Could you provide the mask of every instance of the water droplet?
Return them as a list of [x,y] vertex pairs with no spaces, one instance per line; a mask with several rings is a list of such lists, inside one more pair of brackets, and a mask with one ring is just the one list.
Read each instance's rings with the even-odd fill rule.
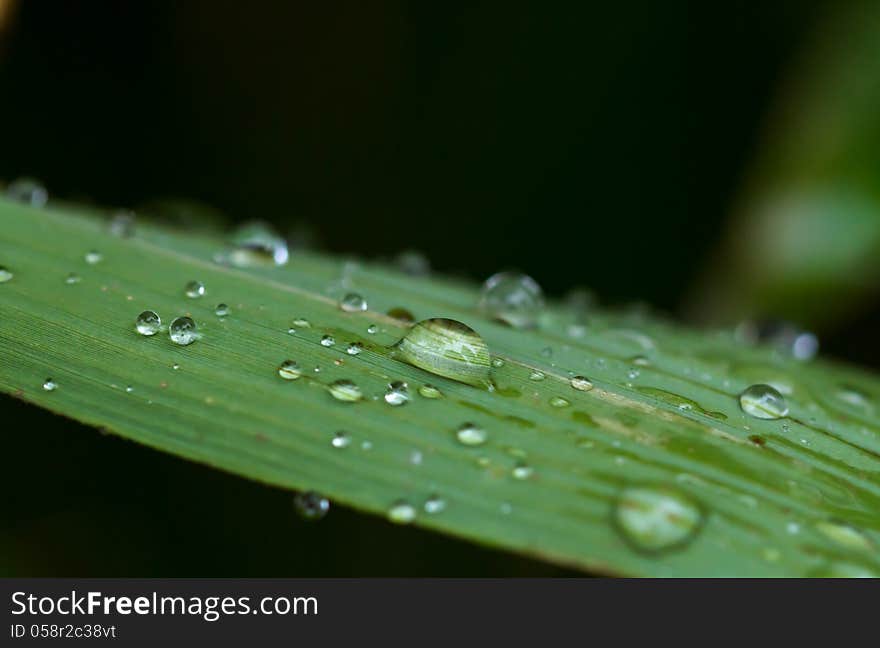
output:
[[113,236],[124,238],[128,238],[134,233],[135,225],[135,216],[133,212],[126,210],[117,210],[110,218],[108,229]]
[[436,514],[442,512],[446,506],[445,500],[437,495],[430,495],[424,504],[424,509],[427,514]]
[[294,508],[298,515],[307,520],[315,521],[324,518],[329,510],[330,504],[329,499],[313,491],[306,491],[295,494],[293,502]]
[[537,370],[533,370],[529,376],[529,380],[536,381],[543,381],[546,377],[543,372]]
[[363,349],[363,345],[359,342],[353,342],[348,345],[346,349],[347,354],[352,355],[359,355]]
[[323,335],[320,341],[321,345],[328,348],[334,346],[336,342],[334,337],[331,335]]
[[815,525],[816,529],[828,538],[840,545],[849,549],[861,551],[871,551],[874,545],[864,533],[848,524],[838,521],[830,520],[820,522]]
[[278,266],[285,265],[290,257],[286,241],[267,224],[262,222],[250,222],[242,225],[234,231],[230,241],[232,247],[224,256],[232,264],[238,267],[265,266]]
[[430,263],[427,257],[420,252],[412,250],[407,250],[398,254],[396,258],[396,264],[401,271],[411,276],[426,276],[430,274]]
[[341,449],[348,447],[351,443],[351,439],[349,435],[345,432],[340,431],[335,433],[335,434],[331,441],[331,444],[334,448]]
[[67,275],[65,279],[65,284],[77,284],[81,282],[81,277],[77,274],[72,272]]
[[484,444],[488,438],[487,432],[482,428],[472,423],[464,423],[456,430],[456,437],[459,442],[468,446],[478,446]]
[[302,371],[298,363],[292,360],[285,360],[278,368],[278,375],[285,380],[296,380],[302,376]]
[[537,325],[538,317],[544,305],[543,295],[540,286],[528,275],[511,272],[501,272],[493,275],[484,282],[479,303],[480,310],[492,317],[517,328],[532,328]]
[[489,378],[490,364],[489,351],[485,341],[472,329],[459,321],[442,318],[435,318],[418,322],[394,347],[396,356],[404,362],[434,374],[476,386],[487,387],[491,384]]
[[703,516],[701,509],[697,503],[684,494],[670,488],[662,487],[630,487],[624,489],[618,498],[613,511],[613,520],[618,529],[634,548],[644,552],[657,553],[683,546],[687,542],[698,532]]
[[179,370],[180,366],[178,363],[174,363],[172,366],[172,369],[175,370]]
[[199,298],[203,296],[206,292],[205,287],[203,283],[195,280],[192,280],[186,284],[185,289],[185,293],[187,297],[192,298]]
[[174,319],[169,326],[169,335],[172,341],[179,345],[185,346],[190,344],[200,337],[198,333],[196,323],[189,317],[183,316]]
[[650,360],[644,356],[638,355],[631,358],[630,361],[633,365],[640,367],[646,367],[651,365]]
[[563,408],[569,406],[570,402],[564,398],[557,396],[550,398],[549,403],[552,407],[559,408]]
[[11,280],[14,276],[14,274],[4,266],[0,266],[0,283],[5,283]]
[[571,378],[570,383],[573,388],[579,391],[588,391],[592,390],[594,386],[592,382],[588,379],[580,375],[578,375]]
[[422,397],[430,399],[437,399],[442,397],[442,392],[438,388],[433,386],[434,385],[426,384],[418,387],[418,392]]
[[289,328],[286,332],[290,335],[295,335],[296,333],[296,329],[293,328]]
[[398,524],[408,524],[415,520],[417,512],[414,506],[404,500],[399,500],[392,504],[387,513],[387,517],[389,521]]
[[789,410],[784,398],[777,390],[767,384],[756,384],[747,388],[739,397],[741,407],[744,412],[756,418],[763,419],[778,419],[786,416]]
[[32,178],[22,177],[11,182],[6,188],[6,194],[9,199],[35,207],[42,207],[48,202],[48,193],[45,187],[38,181]]
[[368,307],[366,300],[360,295],[356,293],[348,293],[339,301],[339,307],[342,311],[350,313],[367,311]]
[[360,401],[363,397],[362,393],[359,387],[350,380],[344,379],[340,379],[329,385],[329,389],[331,396],[337,400],[344,402],[355,402]]
[[367,327],[367,333],[371,334],[375,334],[378,330],[378,326],[374,324],[372,324]]
[[129,385],[127,387],[126,385],[125,391],[128,393],[132,393],[134,390],[133,386]]
[[396,381],[388,385],[384,398],[385,402],[392,406],[398,406],[403,405],[409,401],[408,387],[406,382]]
[[819,345],[818,337],[807,331],[803,331],[793,324],[781,321],[763,320],[765,321],[746,321],[737,326],[734,337],[747,344],[769,344],[782,354],[804,361],[811,359],[818,353]]
[[512,476],[516,479],[521,480],[525,480],[529,478],[533,475],[534,471],[532,467],[524,463],[520,463],[513,467]]
[[292,321],[293,327],[306,329],[307,328],[311,328],[311,324],[309,320],[301,318],[297,318]]
[[57,383],[51,378],[46,378],[43,384],[42,383],[42,388],[46,391],[53,391],[57,389]]
[[219,317],[225,317],[229,315],[230,309],[228,305],[224,303],[219,303],[215,308],[215,314]]
[[94,265],[102,261],[103,257],[101,253],[95,250],[91,250],[85,254],[85,260],[89,265]]
[[499,368],[503,367],[505,364],[505,360],[499,357],[494,357],[496,358],[492,358],[491,363],[492,367]]

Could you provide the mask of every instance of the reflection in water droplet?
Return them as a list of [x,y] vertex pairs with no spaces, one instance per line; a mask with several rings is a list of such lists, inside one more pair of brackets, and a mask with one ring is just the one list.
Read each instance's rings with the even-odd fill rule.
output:
[[339,301],[339,307],[342,311],[350,313],[367,311],[368,307],[366,300],[360,295],[356,293],[348,293]]
[[458,441],[464,445],[471,446],[478,446],[484,444],[488,438],[488,434],[484,429],[472,423],[467,422],[461,425],[456,432],[456,437]]
[[488,347],[481,337],[472,329],[458,321],[440,318],[419,321],[394,347],[396,357],[407,363],[440,376],[477,386],[488,387],[491,383],[489,379],[490,363]]
[[414,506],[404,500],[399,500],[392,504],[387,513],[388,520],[397,524],[408,524],[415,520],[417,512]]
[[0,266],[0,283],[5,283],[11,280],[14,276],[14,274],[4,266]]
[[225,317],[229,315],[230,309],[227,304],[223,303],[219,303],[215,308],[215,314],[219,317]]
[[532,328],[537,325],[539,315],[544,305],[543,295],[540,286],[528,275],[510,272],[500,272],[488,278],[484,283],[479,303],[479,309],[493,318],[503,321],[516,328]]
[[142,335],[147,336],[153,336],[161,330],[161,320],[159,316],[155,311],[149,310],[145,310],[138,315],[135,322],[137,332]]
[[363,397],[362,393],[359,387],[350,380],[345,379],[341,379],[330,384],[329,389],[330,394],[337,400],[344,402],[355,402],[360,401]]
[[430,384],[426,384],[418,387],[418,392],[422,397],[430,399],[437,399],[442,397],[442,392],[437,388]]
[[199,281],[193,280],[186,284],[185,289],[185,293],[187,297],[192,298],[198,298],[204,295],[206,291],[203,283]]
[[757,384],[749,387],[741,394],[739,399],[742,410],[746,413],[756,418],[770,420],[785,417],[789,410],[784,398],[778,391],[769,385]]
[[330,505],[329,499],[313,491],[306,491],[295,494],[293,502],[295,511],[304,519],[313,521],[322,519],[328,513]]
[[613,519],[616,527],[635,549],[651,553],[658,553],[681,547],[692,539],[699,530],[703,517],[702,511],[697,503],[682,493],[667,487],[630,487],[624,489],[619,496],[613,510]]
[[593,383],[588,379],[583,376],[578,375],[571,378],[570,383],[573,388],[580,391],[589,391],[593,389]]
[[386,403],[392,406],[400,406],[406,404],[409,400],[408,387],[406,382],[396,381],[388,385],[384,398]]
[[176,318],[172,321],[169,327],[169,335],[171,340],[177,344],[183,346],[188,345],[195,341],[199,336],[195,322],[189,317],[184,316]]
[[302,371],[298,363],[292,360],[286,360],[278,367],[278,373],[280,377],[286,380],[295,380],[301,377]]
[[331,444],[334,448],[341,449],[348,447],[351,443],[351,439],[349,435],[345,432],[340,431],[335,433],[335,434],[331,441]]
[[43,384],[42,383],[42,388],[46,391],[52,391],[56,390],[57,386],[56,382],[51,378],[46,378]]

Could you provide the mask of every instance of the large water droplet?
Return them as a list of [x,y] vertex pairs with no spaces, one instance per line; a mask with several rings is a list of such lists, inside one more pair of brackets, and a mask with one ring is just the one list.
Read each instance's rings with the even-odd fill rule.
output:
[[392,504],[387,513],[388,520],[397,524],[408,524],[415,520],[417,513],[416,508],[411,504],[404,500],[399,500]]
[[363,397],[361,390],[355,383],[350,380],[344,379],[340,379],[330,384],[329,389],[330,395],[337,400],[344,402],[355,402],[360,401]]
[[415,325],[394,347],[396,357],[407,363],[440,376],[475,386],[487,387],[491,384],[489,379],[490,363],[489,349],[484,341],[473,329],[458,321],[442,318],[435,318],[422,321]]
[[488,434],[486,430],[472,423],[467,422],[461,425],[456,431],[456,437],[458,441],[464,445],[471,446],[478,446],[484,444],[488,438]]
[[196,324],[190,317],[184,316],[173,319],[169,327],[169,335],[171,340],[178,345],[186,346],[194,342],[199,336]]
[[739,399],[742,410],[751,416],[761,419],[778,419],[786,416],[789,410],[784,398],[775,388],[765,384],[752,385],[742,392]]
[[392,406],[399,406],[403,405],[409,401],[408,387],[406,382],[396,381],[388,385],[384,398],[385,402]]
[[5,283],[11,280],[14,276],[14,274],[4,266],[0,266],[0,283]]
[[22,177],[11,182],[6,188],[6,196],[12,200],[29,205],[33,207],[41,207],[45,205],[48,200],[48,193],[45,187],[38,181],[32,178]]
[[65,279],[65,283],[70,285],[77,284],[81,282],[81,277],[77,274],[72,272],[67,275]]
[[479,303],[479,308],[484,312],[492,317],[505,322],[517,328],[533,328],[537,323],[539,316],[544,304],[543,296],[540,286],[528,275],[511,272],[501,272],[493,275],[486,280],[483,286]]
[[571,378],[570,383],[573,388],[579,391],[589,391],[593,389],[593,383],[588,379],[583,376],[578,375]]
[[51,378],[46,378],[43,384],[42,383],[42,388],[46,391],[53,391],[57,389],[57,383]]
[[192,298],[199,298],[203,296],[206,292],[204,284],[200,281],[192,280],[186,284],[185,289],[185,293],[187,297]]
[[673,489],[665,487],[629,487],[622,491],[615,504],[613,512],[613,520],[620,533],[638,550],[651,553],[659,553],[680,547],[692,539],[699,529],[703,518],[703,514],[699,505],[689,497]]
[[366,300],[360,295],[356,293],[348,293],[339,301],[339,307],[342,311],[350,313],[367,311],[368,307]]
[[293,502],[295,511],[304,519],[313,521],[321,519],[328,513],[330,505],[329,499],[313,491],[306,491],[295,494]]
[[302,371],[298,363],[292,360],[285,360],[278,368],[278,373],[280,377],[286,380],[296,380],[302,376]]
[[155,311],[149,310],[145,310],[138,315],[135,322],[137,332],[145,336],[153,336],[161,330],[161,318]]
[[238,267],[264,266],[269,265],[281,266],[287,263],[289,258],[289,253],[286,241],[271,228],[268,224],[260,222],[249,222],[236,229],[231,238],[232,247],[225,256],[230,263]]

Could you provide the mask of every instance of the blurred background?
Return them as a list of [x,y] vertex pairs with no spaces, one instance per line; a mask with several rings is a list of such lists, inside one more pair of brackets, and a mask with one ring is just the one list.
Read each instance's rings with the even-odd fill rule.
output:
[[[0,0],[0,180],[32,175],[46,184],[52,196],[132,209],[158,199],[183,197],[213,206],[231,222],[265,219],[329,252],[379,257],[414,248],[427,254],[434,269],[480,280],[499,269],[515,267],[532,274],[552,297],[586,284],[607,304],[643,301],[695,324],[729,324],[751,316],[789,319],[818,334],[825,355],[875,368],[880,366],[880,300],[880,9],[875,3],[818,1],[581,3],[564,9],[543,3],[271,2],[57,2]],[[2,396],[0,416],[4,424],[0,574],[120,576],[566,575],[561,569],[335,508],[317,525],[294,516],[289,493],[258,485],[148,450]]]

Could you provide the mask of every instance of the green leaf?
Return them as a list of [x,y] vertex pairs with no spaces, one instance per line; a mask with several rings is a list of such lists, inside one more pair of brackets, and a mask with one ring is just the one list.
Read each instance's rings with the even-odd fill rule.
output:
[[[204,232],[190,235],[140,223],[131,239],[111,236],[101,215],[63,207],[40,210],[0,201],[0,261],[14,276],[0,286],[0,389],[24,400],[151,446],[253,479],[293,489],[312,489],[360,510],[402,519],[400,502],[412,505],[417,525],[594,572],[654,576],[779,576],[876,574],[880,502],[878,400],[880,381],[858,370],[821,361],[802,363],[766,349],[741,346],[730,333],[693,331],[638,311],[582,313],[554,302],[544,310],[536,330],[509,329],[476,311],[477,286],[438,277],[411,277],[379,264],[343,261],[297,250],[285,267],[241,269],[212,261],[225,242]],[[410,326],[384,313],[402,307],[420,319],[440,317],[462,321],[482,335],[491,350],[494,390],[450,380],[401,361],[393,348]],[[738,394],[754,383],[770,383],[784,393],[791,413],[781,420],[754,419],[740,410]],[[172,343],[166,331],[148,338],[134,331],[135,317],[147,308],[160,314],[164,323],[190,313],[203,337],[187,347]],[[359,402],[340,402],[329,393],[336,380],[353,380],[365,397]],[[382,399],[389,382],[407,382],[410,402],[393,408]],[[455,434],[465,422],[482,428],[489,436],[484,445],[464,445]],[[366,312],[343,312],[337,302],[345,292],[358,292],[370,303]],[[298,380],[282,380],[276,369],[289,358],[304,371]],[[190,280],[203,281],[207,295],[193,300],[183,294]],[[434,495],[446,503],[440,512],[428,513],[423,506]],[[427,383],[441,390],[442,398],[426,398],[418,392]],[[213,312],[217,302],[228,303],[231,313],[222,319]],[[104,257],[94,265],[83,260],[90,249]],[[345,353],[353,341],[364,345],[359,355]],[[345,432],[348,445],[331,443],[337,432]],[[58,385],[53,392],[41,387],[48,376]],[[336,338],[334,347],[319,344],[325,334]],[[72,271],[82,278],[77,284],[64,282]]]

